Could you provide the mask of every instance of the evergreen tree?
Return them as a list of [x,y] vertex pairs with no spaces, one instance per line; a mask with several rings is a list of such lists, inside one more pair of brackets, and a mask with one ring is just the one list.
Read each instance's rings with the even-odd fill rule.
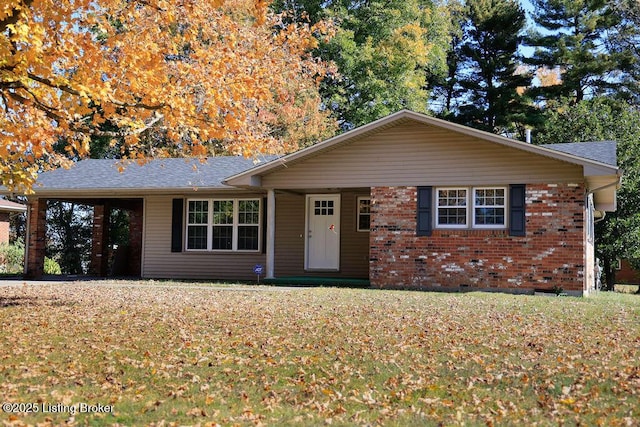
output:
[[573,103],[577,103],[589,97],[614,93],[623,86],[633,60],[627,49],[612,49],[610,37],[622,20],[611,1],[603,0],[531,0],[536,9],[533,18],[538,30],[532,30],[526,44],[536,48],[534,54],[527,62],[540,69],[555,69],[560,75],[559,83],[541,86],[537,90],[538,99],[543,102],[561,98],[570,99]]
[[629,72],[622,75],[619,80],[621,84],[617,92],[617,97],[629,100],[636,105],[640,103],[640,3],[636,0],[615,0],[612,6],[619,18],[615,30],[610,32],[609,41],[609,49],[622,59],[620,64],[625,64]]
[[512,133],[519,130],[524,134],[524,124],[530,121],[533,110],[529,101],[524,95],[524,89],[530,85],[531,76],[521,68],[520,58],[518,50],[526,22],[526,17],[524,11],[516,0],[470,0],[466,2],[465,18],[463,28],[463,38],[460,45],[460,62],[458,82],[462,89],[463,103],[460,107],[455,120],[470,126],[496,133]]
[[433,74],[428,77],[428,84],[431,91],[432,101],[431,99],[430,107],[439,117],[444,118],[455,117],[454,112],[458,109],[462,91],[458,81],[461,62],[461,57],[460,50],[463,36],[462,29],[464,24],[465,16],[464,5],[460,2],[456,0],[452,0],[448,2],[448,6],[451,22],[449,29],[449,44],[446,56],[446,72],[441,74]]

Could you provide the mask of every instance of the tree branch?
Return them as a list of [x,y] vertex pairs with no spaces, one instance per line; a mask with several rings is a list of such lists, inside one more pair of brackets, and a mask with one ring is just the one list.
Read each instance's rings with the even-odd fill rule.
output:
[[[50,87],[57,89],[75,96],[83,97],[82,93],[68,85],[56,84],[52,80],[38,76],[28,71],[27,75],[30,79]],[[154,105],[142,103],[129,103],[117,100],[111,99],[108,101],[119,107],[128,108],[136,108],[154,111],[159,110],[167,106],[167,104],[156,104]],[[98,100],[93,99],[85,94],[89,98],[98,104],[102,103]]]
[[137,135],[142,133],[149,129],[162,120],[165,116],[156,112],[154,117],[146,123],[142,128],[133,130],[103,131],[91,126],[81,124],[80,121],[69,120],[60,114],[53,108],[40,101],[36,95],[27,88],[23,86],[20,88],[24,90],[31,96],[31,100],[19,94],[14,91],[8,92],[9,97],[23,104],[28,104],[32,102],[38,110],[42,111],[49,118],[59,123],[66,122],[71,130],[75,132],[99,136],[116,137],[123,137],[129,135]]

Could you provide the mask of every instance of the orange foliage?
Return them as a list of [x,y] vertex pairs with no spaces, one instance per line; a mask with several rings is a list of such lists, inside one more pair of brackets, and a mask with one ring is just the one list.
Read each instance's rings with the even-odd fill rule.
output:
[[552,68],[541,67],[536,72],[536,76],[540,82],[540,86],[545,87],[554,86],[558,85],[562,83],[562,70],[558,68]]
[[[317,89],[317,77],[326,74],[327,66],[312,59],[308,53],[317,44],[314,35],[318,28],[282,24],[279,17],[268,12],[267,3],[262,0],[180,0],[4,0],[0,6],[0,172],[3,184],[11,190],[29,192],[39,170],[67,164],[71,158],[89,154],[91,134],[113,137],[113,143],[124,155],[141,158],[178,152],[185,155],[202,155],[208,152],[207,143],[214,140],[230,153],[250,156],[260,152],[285,152],[296,148],[300,136],[300,123],[315,123],[301,138],[324,137],[333,127],[326,114],[319,112],[320,100]],[[162,129],[167,144],[145,144],[145,134]],[[67,143],[66,154],[55,153],[53,146],[61,140]],[[105,131],[104,122],[116,131]],[[285,105],[284,114],[279,114],[280,105]]]

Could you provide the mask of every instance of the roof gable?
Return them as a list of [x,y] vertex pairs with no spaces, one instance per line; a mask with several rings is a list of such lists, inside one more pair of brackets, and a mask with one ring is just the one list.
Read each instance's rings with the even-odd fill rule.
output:
[[539,146],[493,134],[407,110],[403,110],[319,143],[257,167],[249,171],[245,171],[228,178],[225,183],[236,186],[260,186],[262,176],[322,154],[328,151],[344,146],[371,136],[390,128],[405,123],[413,122],[446,130],[472,138],[520,150],[538,156],[543,156],[585,167],[585,174],[602,175],[614,175],[618,172],[615,164],[610,164],[611,159],[609,153],[603,158],[598,157],[599,151],[589,157],[581,156],[585,153],[577,149],[571,151],[553,148],[549,146]]

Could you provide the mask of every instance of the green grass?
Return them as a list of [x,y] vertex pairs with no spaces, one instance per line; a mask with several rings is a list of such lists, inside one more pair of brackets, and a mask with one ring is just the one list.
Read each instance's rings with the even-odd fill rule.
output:
[[[75,414],[71,421],[83,425],[156,425],[160,423],[243,425],[257,424],[428,425],[538,424],[637,425],[640,418],[640,296],[611,293],[588,298],[556,298],[479,293],[452,294],[329,288],[247,291],[191,288],[187,285],[165,286],[102,286],[67,285],[0,287],[0,394],[6,402],[75,405],[80,403],[114,405],[112,414]],[[71,414],[0,414],[0,418],[18,424],[61,423],[69,420]]]

